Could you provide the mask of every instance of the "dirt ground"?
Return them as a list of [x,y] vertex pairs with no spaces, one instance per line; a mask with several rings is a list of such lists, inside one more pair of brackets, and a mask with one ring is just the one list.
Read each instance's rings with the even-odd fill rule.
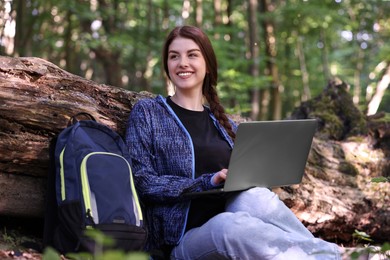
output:
[[[44,223],[43,219],[29,219],[10,217],[0,217],[0,260],[41,260],[43,255],[42,248]],[[56,254],[55,259],[67,260],[64,256],[60,256],[60,259]],[[54,259],[54,258],[49,257],[54,255],[46,254],[47,258]],[[384,256],[381,258],[374,258],[377,259],[389,259]],[[146,259],[141,257],[133,259]],[[386,255],[389,256],[389,252],[387,251]]]
[[28,219],[12,217],[0,217],[0,259],[16,259],[20,260],[29,259],[29,260],[42,259],[42,248],[43,226],[43,219]]

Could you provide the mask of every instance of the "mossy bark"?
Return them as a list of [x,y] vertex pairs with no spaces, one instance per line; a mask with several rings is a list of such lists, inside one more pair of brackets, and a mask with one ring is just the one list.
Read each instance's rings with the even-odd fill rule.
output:
[[362,135],[366,135],[368,130],[366,116],[354,105],[350,94],[348,91],[349,88],[347,84],[337,79],[336,79],[329,82],[329,83],[321,94],[314,98],[303,103],[293,111],[291,118],[317,118],[319,122],[319,132],[324,139],[329,138],[335,140],[341,140],[351,136]]

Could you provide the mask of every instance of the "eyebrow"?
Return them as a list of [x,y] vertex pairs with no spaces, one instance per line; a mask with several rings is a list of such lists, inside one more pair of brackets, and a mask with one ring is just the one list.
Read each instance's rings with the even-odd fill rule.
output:
[[[195,52],[193,51],[197,52],[201,52],[200,49],[191,49],[187,51],[187,53],[191,52]],[[167,53],[178,53],[180,52],[173,50],[171,50]]]

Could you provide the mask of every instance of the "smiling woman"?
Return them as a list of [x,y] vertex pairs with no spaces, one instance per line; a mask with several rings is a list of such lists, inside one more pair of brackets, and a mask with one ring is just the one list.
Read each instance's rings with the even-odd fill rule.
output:
[[[144,206],[149,236],[146,248],[152,254],[157,251],[172,259],[278,259],[340,259],[340,252],[337,245],[314,237],[278,197],[275,193],[266,188],[257,187],[244,191],[195,197],[186,196],[187,193],[210,190],[223,185],[227,175],[230,156],[234,143],[237,126],[225,113],[217,94],[217,62],[213,48],[207,36],[201,29],[191,26],[175,27],[167,37],[163,50],[163,61],[165,72],[176,89],[173,96],[164,97],[160,95],[153,99],[142,100],[135,105],[130,114],[126,136],[127,144],[131,153],[136,187]],[[209,103],[204,105],[204,99]]]
[[[171,43],[182,40],[186,40],[186,43],[191,43],[192,49],[199,50],[202,59],[204,60],[206,73],[204,77],[201,92],[205,98],[209,106],[211,111],[215,116],[217,120],[226,130],[234,140],[235,134],[230,123],[225,113],[225,109],[221,104],[216,89],[218,78],[218,69],[216,56],[211,43],[207,35],[202,31],[196,27],[190,26],[186,26],[182,27],[177,27],[171,31],[166,40],[163,49],[163,64],[165,72],[170,80],[169,57],[168,57],[171,47]],[[201,100],[197,97],[196,101],[203,105],[203,96]],[[172,79],[171,82],[174,86],[176,88]]]
[[[389,171],[389,156],[388,138],[390,131],[390,123],[383,118],[361,116],[363,121],[350,114],[353,104],[351,98],[341,91],[339,85],[325,87],[320,99],[315,99],[301,107],[299,116],[315,114],[321,116],[321,120],[324,124],[320,132],[321,139],[315,138],[315,146],[306,170],[304,182],[298,188],[294,187],[283,189],[278,193],[283,200],[314,234],[330,241],[336,241],[340,244],[352,246],[359,242],[351,233],[356,227],[365,232],[378,244],[383,243],[390,233],[388,222],[389,210],[389,183],[376,184],[368,180],[372,177],[385,176]],[[48,145],[50,138],[68,123],[68,115],[80,110],[96,111],[96,117],[123,133],[128,114],[138,100],[152,97],[146,93],[135,93],[96,83],[71,74],[44,60],[35,58],[13,58],[2,56],[0,60],[0,119],[1,123],[0,154],[0,215],[11,216],[42,217],[44,193],[48,161]],[[361,122],[369,126],[369,135],[361,133],[357,138],[351,135],[345,140],[332,141],[328,131],[339,127],[339,122],[332,122],[336,118],[342,121],[349,133],[356,133],[355,128]],[[352,176],[339,171],[338,165],[343,162],[348,162],[359,171],[359,176]],[[172,142],[180,132],[168,131],[172,147],[179,149],[178,143]],[[186,155],[178,153],[176,160],[189,163]],[[215,152],[209,158],[222,159],[222,154]],[[165,131],[162,127],[156,126],[155,132]],[[326,216],[331,216],[332,220],[321,222]],[[149,121],[148,117],[141,117],[140,122]],[[169,184],[164,187],[169,194],[171,188]],[[237,117],[236,122],[244,120]],[[6,224],[1,219],[0,224]],[[332,106],[328,106],[331,99]]]
[[203,96],[202,91],[203,81],[206,75],[206,63],[202,53],[196,43],[189,39],[183,38],[176,38],[169,47],[168,64],[169,78],[176,87],[176,92],[171,98],[175,103],[187,109],[199,111],[203,111],[202,100]]

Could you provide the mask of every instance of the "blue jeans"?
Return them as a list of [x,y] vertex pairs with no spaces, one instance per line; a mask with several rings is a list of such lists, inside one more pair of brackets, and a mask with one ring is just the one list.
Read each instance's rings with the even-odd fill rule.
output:
[[184,236],[180,244],[175,247],[171,254],[171,259],[189,260],[198,259],[266,259],[280,260],[335,259],[341,259],[339,247],[335,244],[314,237],[284,203],[280,200],[276,194],[265,188],[253,188],[233,196],[227,203],[226,212],[219,214],[200,227],[189,230]]

